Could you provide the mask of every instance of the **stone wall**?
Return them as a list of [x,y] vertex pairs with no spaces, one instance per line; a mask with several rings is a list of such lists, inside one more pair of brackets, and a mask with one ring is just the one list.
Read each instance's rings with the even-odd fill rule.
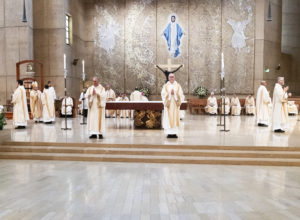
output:
[[[164,74],[154,68],[154,64],[165,64],[170,57],[173,63],[184,64],[184,68],[176,73],[177,79],[183,87],[185,93],[191,94],[196,86],[203,85],[211,91],[219,89],[219,76],[221,65],[221,52],[222,46],[225,56],[225,63],[226,81],[229,93],[238,92],[242,94],[247,94],[253,92],[254,63],[255,18],[255,0],[244,1],[234,0],[229,1],[213,0],[204,0],[200,1],[192,0],[146,0],[142,1],[132,0],[89,0],[86,4],[86,46],[87,56],[91,58],[87,62],[88,78],[98,74],[103,84],[110,83],[114,89],[120,92],[126,91],[128,93],[138,86],[142,86],[150,88],[153,94],[159,94],[164,81]],[[178,58],[172,58],[167,51],[167,45],[162,33],[169,21],[170,13],[176,13],[178,21],[184,32],[180,47],[181,53]]]
[[[282,52],[286,54],[290,57],[291,62],[287,63],[290,67],[290,71],[287,72],[288,82],[291,92],[296,95],[300,95],[300,85],[299,87],[300,79],[300,0],[284,0],[282,4]],[[282,67],[285,68],[285,66]]]
[[[32,8],[32,0],[26,0],[27,17],[28,23],[22,23],[23,7],[23,1],[15,0],[0,0],[0,69],[0,105],[6,104],[6,100],[11,100],[11,96],[13,92],[16,87],[16,63],[23,60],[33,59],[33,31]],[[26,64],[21,67],[21,72],[25,72]]]

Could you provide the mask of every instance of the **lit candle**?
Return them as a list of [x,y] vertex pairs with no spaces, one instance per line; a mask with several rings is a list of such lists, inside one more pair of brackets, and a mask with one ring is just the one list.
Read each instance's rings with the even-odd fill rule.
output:
[[64,54],[64,70],[66,70],[66,54]]
[[85,62],[86,61],[82,60],[82,79],[84,82],[85,78]]
[[222,64],[221,69],[222,67],[222,73],[224,73],[224,55],[222,51]]

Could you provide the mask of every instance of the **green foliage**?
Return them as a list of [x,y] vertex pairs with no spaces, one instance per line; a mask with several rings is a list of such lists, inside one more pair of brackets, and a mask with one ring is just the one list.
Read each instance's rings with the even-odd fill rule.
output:
[[193,94],[194,96],[198,96],[199,98],[206,97],[208,95],[208,91],[205,87],[201,86],[199,86],[194,90]]
[[0,130],[2,130],[4,126],[5,125],[6,125],[5,113],[4,115],[4,113],[0,113]]
[[144,93],[144,97],[145,95],[148,99],[150,95],[151,94],[150,89],[146,87],[141,87],[143,88],[139,88],[139,91]]

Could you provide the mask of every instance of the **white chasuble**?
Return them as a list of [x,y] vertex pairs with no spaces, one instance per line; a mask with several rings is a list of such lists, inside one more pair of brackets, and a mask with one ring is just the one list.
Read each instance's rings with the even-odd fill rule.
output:
[[24,86],[18,86],[18,87],[15,91],[12,98],[12,103],[14,104],[13,113],[13,124],[16,126],[27,126],[27,120],[29,120],[29,118],[27,104],[26,92]]
[[269,125],[270,111],[271,97],[270,99],[269,93],[266,88],[265,86],[261,85],[258,89],[257,93],[256,104],[256,119],[258,124],[262,124]]
[[[180,106],[184,98],[183,92],[181,86],[175,81],[174,83],[168,82],[164,85],[161,92],[161,96],[163,101],[164,106],[163,119],[163,127],[167,135],[178,135],[179,126],[180,120]],[[175,91],[173,95],[171,94],[172,90]]]
[[49,122],[54,122],[55,120],[55,110],[53,94],[50,89],[44,89],[42,96],[43,112],[43,121],[44,123]]
[[288,117],[287,100],[287,93],[285,93],[281,85],[277,83],[276,82],[273,94],[273,130],[279,130],[277,129],[286,130],[287,128]]
[[[89,87],[86,94],[88,101],[88,113],[87,124],[88,130],[90,135],[94,135],[103,134],[105,129],[105,115],[106,97],[106,93],[104,87],[103,87],[99,84],[97,87],[93,86]],[[95,90],[95,94],[93,94],[94,89]]]

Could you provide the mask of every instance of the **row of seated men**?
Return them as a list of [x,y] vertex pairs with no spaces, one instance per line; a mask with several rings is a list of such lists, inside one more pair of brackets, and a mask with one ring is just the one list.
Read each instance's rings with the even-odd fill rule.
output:
[[[106,85],[106,100],[107,102],[114,101],[148,101],[148,99],[144,94],[144,93],[139,91],[137,87],[131,94],[129,99],[125,93],[120,94],[117,98],[115,91],[111,89],[110,85]],[[113,117],[130,118],[132,115],[132,111],[128,110],[116,110],[118,111],[112,110],[106,110],[106,117]],[[87,107],[88,109],[87,103],[85,103],[85,98],[86,89],[83,89],[83,91],[80,96],[79,101],[80,102],[79,107],[79,112],[83,114],[85,116],[87,112]]]
[[[241,113],[242,108],[238,97],[234,94],[232,98],[230,99],[226,96],[224,100],[225,103],[222,103],[221,110],[222,114],[224,114],[224,109],[226,114],[230,114],[229,113],[234,116],[240,115]],[[207,101],[207,104],[205,108],[205,112],[212,115],[218,114],[218,103],[216,97],[215,98],[213,91]],[[255,115],[256,109],[254,96],[250,95],[246,97],[244,106],[245,108],[245,114],[248,115]],[[298,108],[295,103],[294,101],[288,101],[288,114],[291,115],[298,115]],[[290,93],[289,96],[291,96]]]

